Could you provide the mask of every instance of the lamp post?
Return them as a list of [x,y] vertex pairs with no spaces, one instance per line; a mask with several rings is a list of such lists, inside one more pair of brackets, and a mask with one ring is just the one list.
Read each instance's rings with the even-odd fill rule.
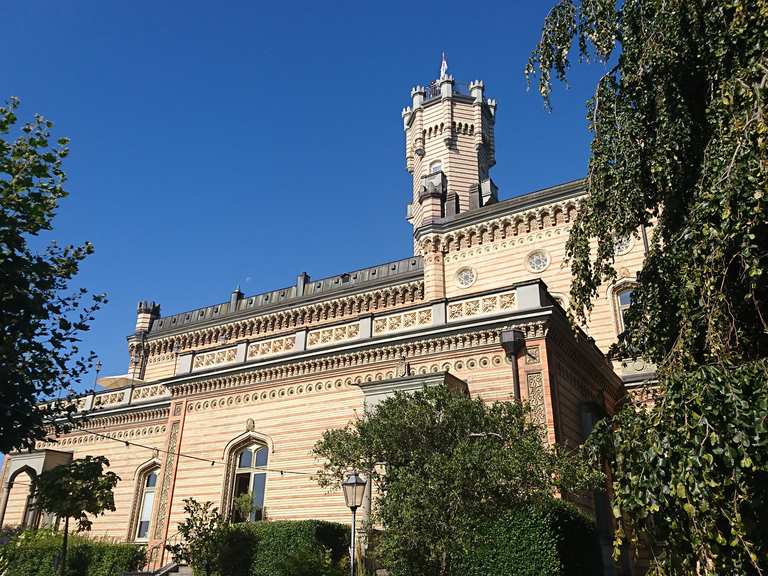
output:
[[362,478],[357,472],[351,472],[342,483],[342,487],[346,503],[352,513],[351,539],[350,556],[350,575],[354,576],[355,572],[355,556],[356,510],[362,505],[367,479]]

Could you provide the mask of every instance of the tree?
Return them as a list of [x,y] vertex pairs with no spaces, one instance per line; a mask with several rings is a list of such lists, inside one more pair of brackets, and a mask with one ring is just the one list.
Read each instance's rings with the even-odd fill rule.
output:
[[87,330],[94,313],[105,300],[104,295],[95,295],[89,304],[83,305],[86,290],[69,291],[69,284],[77,273],[81,261],[94,250],[91,244],[62,247],[53,242],[41,251],[35,249],[37,235],[52,228],[52,221],[59,203],[67,194],[63,187],[66,179],[62,164],[68,153],[66,137],[52,142],[52,123],[37,114],[33,121],[16,128],[18,99],[12,98],[0,111],[0,379],[0,414],[0,453],[34,447],[35,441],[46,437],[46,424],[61,422],[58,418],[74,409],[66,403],[53,402],[44,407],[37,404],[42,400],[69,394],[90,367],[94,355],[81,356],[78,345],[82,332]]
[[575,317],[585,320],[600,289],[617,278],[614,262],[614,242],[644,228],[652,230],[650,244],[626,317],[626,329],[611,352],[618,358],[643,357],[658,364],[658,388],[662,395],[652,407],[642,410],[626,409],[598,430],[597,443],[604,451],[613,474],[614,512],[619,522],[616,545],[630,533],[650,544],[657,573],[757,574],[768,569],[764,536],[768,531],[764,496],[767,470],[765,408],[768,397],[764,360],[768,349],[767,298],[768,216],[765,203],[768,190],[768,108],[768,2],[764,0],[559,0],[546,17],[541,37],[526,67],[527,78],[539,72],[539,90],[548,106],[553,77],[565,81],[574,47],[582,59],[597,58],[607,66],[588,105],[588,122],[593,135],[587,180],[587,192],[566,247],[573,277],[571,301]]
[[90,530],[92,523],[87,515],[98,516],[107,511],[115,511],[113,491],[120,478],[114,473],[109,471],[105,472],[104,468],[109,466],[109,460],[102,456],[86,456],[81,459],[76,459],[66,465],[61,465],[43,472],[33,479],[32,494],[37,507],[64,520],[64,528],[60,566],[60,574],[66,574],[69,524],[70,518],[77,520],[77,532]]
[[471,546],[478,531],[490,515],[560,492],[584,489],[598,485],[602,474],[590,470],[576,455],[544,444],[541,427],[533,422],[527,406],[514,402],[498,402],[491,404],[452,393],[440,385],[411,394],[397,393],[378,404],[376,409],[343,429],[325,431],[313,452],[326,461],[318,480],[324,486],[337,487],[347,471],[354,469],[366,473],[376,488],[374,519],[386,526],[377,550],[392,575],[421,574],[450,575],[452,557]]
[[178,531],[181,537],[181,543],[166,547],[172,554],[176,562],[184,562],[201,572],[206,576],[210,576],[215,573],[218,568],[220,545],[222,530],[227,524],[225,519],[211,502],[200,503],[193,498],[184,499],[184,510],[187,516],[184,522],[178,525]]

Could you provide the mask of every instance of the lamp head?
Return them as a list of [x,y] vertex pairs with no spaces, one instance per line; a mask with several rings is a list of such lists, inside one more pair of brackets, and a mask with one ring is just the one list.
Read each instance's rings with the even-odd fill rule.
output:
[[347,507],[354,511],[362,505],[367,479],[362,478],[357,472],[351,472],[342,483],[342,487]]

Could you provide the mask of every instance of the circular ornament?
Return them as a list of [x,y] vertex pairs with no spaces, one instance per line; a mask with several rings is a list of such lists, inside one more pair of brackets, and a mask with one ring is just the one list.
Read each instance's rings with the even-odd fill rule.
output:
[[631,235],[615,240],[614,245],[614,252],[616,256],[620,256],[626,254],[632,250],[633,244],[633,239]]
[[477,275],[476,271],[472,268],[468,267],[462,267],[457,271],[456,276],[456,280],[458,287],[463,288],[467,288],[471,286],[475,283],[477,279]]
[[550,258],[547,252],[541,249],[537,249],[529,253],[526,258],[526,264],[529,270],[535,273],[543,272],[550,265]]

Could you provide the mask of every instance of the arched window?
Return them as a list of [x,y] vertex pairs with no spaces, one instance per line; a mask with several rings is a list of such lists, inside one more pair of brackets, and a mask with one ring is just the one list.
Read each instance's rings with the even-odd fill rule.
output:
[[617,305],[619,325],[619,331],[622,332],[626,329],[625,315],[630,306],[632,300],[633,288],[623,288],[616,292]]
[[145,469],[139,474],[137,484],[137,493],[135,502],[133,530],[133,539],[137,541],[143,541],[148,539],[152,520],[152,515],[159,470],[159,466],[152,466]]
[[28,466],[23,466],[11,474],[6,484],[7,496],[5,513],[2,519],[2,525],[32,529],[36,528],[39,517],[38,511],[35,505],[31,489],[36,472]]
[[[266,479],[266,468],[268,461],[268,448],[260,444],[253,444],[242,449],[235,454],[236,467],[232,489],[232,517],[234,521],[257,521],[264,519],[264,503]],[[249,504],[243,507],[243,501]],[[249,509],[246,518],[245,509]]]
[[429,171],[430,174],[434,174],[442,171],[442,164],[441,160],[436,160],[431,163],[430,162]]

